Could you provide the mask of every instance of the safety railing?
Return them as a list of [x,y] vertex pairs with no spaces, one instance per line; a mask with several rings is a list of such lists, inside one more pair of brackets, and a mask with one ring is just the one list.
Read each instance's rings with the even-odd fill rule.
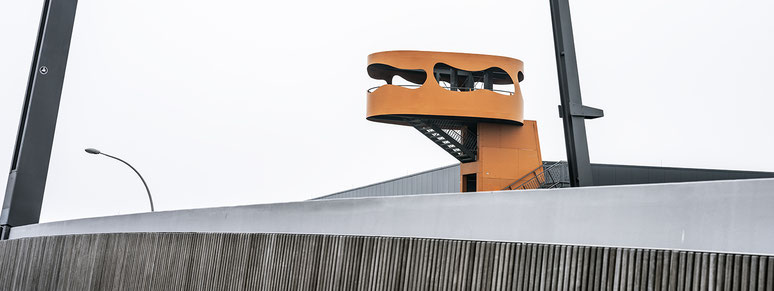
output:
[[460,126],[456,123],[452,121],[444,120],[436,120],[431,123],[433,123],[444,131],[448,135],[457,141],[457,142],[470,151],[477,152],[477,141],[478,139],[475,133],[466,127]]
[[516,190],[561,188],[569,186],[569,182],[563,179],[564,176],[562,172],[564,170],[562,166],[565,163],[560,161],[548,166],[542,165],[523,177],[504,188],[501,190]]
[[[488,89],[472,87],[456,87],[442,86],[440,87],[451,91],[470,92],[468,91],[486,90],[491,91],[508,95],[514,95],[514,92],[509,91],[505,90],[493,89]],[[396,85],[392,84],[392,85],[401,87],[412,88],[418,88],[423,85]],[[372,93],[372,92],[381,87],[382,86],[375,86],[377,87],[372,87],[367,90],[368,93]]]

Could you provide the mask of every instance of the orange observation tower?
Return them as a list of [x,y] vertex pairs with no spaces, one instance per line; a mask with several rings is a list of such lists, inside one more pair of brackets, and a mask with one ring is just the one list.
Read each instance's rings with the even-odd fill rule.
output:
[[461,162],[460,187],[462,192],[490,191],[506,189],[530,178],[530,174],[543,167],[536,122],[523,119],[523,100],[519,84],[524,78],[522,61],[507,57],[461,53],[413,51],[386,51],[369,55],[367,71],[371,78],[386,81],[384,85],[368,89],[367,97],[367,120],[413,127]]

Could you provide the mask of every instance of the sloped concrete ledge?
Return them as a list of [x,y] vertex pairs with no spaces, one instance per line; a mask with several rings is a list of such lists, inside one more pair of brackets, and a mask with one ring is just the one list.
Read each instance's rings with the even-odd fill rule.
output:
[[392,197],[342,199],[159,212],[62,221],[13,228],[11,239],[30,237],[75,234],[153,232],[252,233],[286,233],[438,238],[470,240],[546,243],[551,244],[687,250],[770,255],[774,254],[774,179],[638,185],[464,194],[457,193]]

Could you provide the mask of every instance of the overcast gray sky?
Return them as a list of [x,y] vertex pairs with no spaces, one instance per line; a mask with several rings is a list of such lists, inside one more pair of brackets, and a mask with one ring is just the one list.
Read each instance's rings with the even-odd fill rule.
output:
[[[411,128],[365,121],[366,89],[381,83],[366,76],[366,56],[372,52],[403,49],[482,53],[518,58],[525,62],[525,81],[521,83],[527,119],[537,120],[544,160],[565,160],[561,123],[557,115],[558,94],[548,1],[239,1],[79,0],[41,221],[142,212],[149,210],[143,186],[132,171],[116,161],[82,152],[85,147],[95,147],[129,161],[145,176],[154,195],[157,210],[166,210],[303,200],[452,163],[456,160]],[[586,122],[592,162],[624,164],[774,171],[774,137],[772,126],[774,63],[774,1],[653,0],[641,1],[588,0],[571,2],[584,104],[605,109],[605,118]],[[3,0],[0,9],[0,169],[9,169],[42,4],[42,0]]]

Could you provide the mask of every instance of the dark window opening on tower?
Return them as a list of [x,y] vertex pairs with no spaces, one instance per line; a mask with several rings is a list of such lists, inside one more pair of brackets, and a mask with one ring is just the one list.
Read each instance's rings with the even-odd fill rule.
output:
[[[421,69],[402,69],[393,67],[389,65],[381,64],[370,64],[367,69],[369,76],[374,79],[383,81],[390,85],[394,85],[406,88],[415,89],[420,87],[427,80],[427,75],[425,71]],[[368,90],[370,92],[381,86],[376,86]]]
[[[480,71],[468,71],[459,69],[443,63],[439,63],[434,66],[433,73],[435,79],[442,88],[452,91],[466,92],[478,90],[488,90],[511,96],[515,90],[513,79],[503,70],[497,67],[493,67]],[[518,80],[520,81],[524,78],[520,71]]]

